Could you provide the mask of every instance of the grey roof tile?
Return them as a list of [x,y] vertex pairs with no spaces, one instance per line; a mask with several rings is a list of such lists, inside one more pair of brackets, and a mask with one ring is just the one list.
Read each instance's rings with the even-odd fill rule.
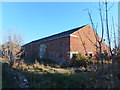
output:
[[67,36],[80,29],[84,27],[85,26],[87,25],[85,25],[80,27],[79,27],[66,31],[60,33],[50,36],[36,40],[31,42],[24,45],[23,46],[34,43],[38,42],[42,42],[51,40],[63,37]]

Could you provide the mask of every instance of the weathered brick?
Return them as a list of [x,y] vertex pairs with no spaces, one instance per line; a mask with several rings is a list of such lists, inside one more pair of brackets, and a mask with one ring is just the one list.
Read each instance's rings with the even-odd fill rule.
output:
[[[22,47],[26,48],[25,49],[25,57],[35,59],[33,60],[41,58],[40,57],[40,45],[42,44],[46,45],[45,58],[47,59],[51,59],[59,63],[62,63],[67,61],[70,60],[71,54],[77,52],[81,53],[81,54],[85,55],[86,53],[93,52],[93,55],[97,54],[96,53],[96,48],[95,44],[96,44],[95,32],[91,26],[89,25],[87,25],[83,27],[70,34],[63,37],[61,37],[49,40],[43,41],[42,42],[40,41],[31,43]],[[107,50],[108,52],[108,47],[104,41],[103,42],[103,46],[102,51]],[[98,35],[99,39],[102,39],[99,37]],[[97,46],[99,46],[98,44],[97,42]]]

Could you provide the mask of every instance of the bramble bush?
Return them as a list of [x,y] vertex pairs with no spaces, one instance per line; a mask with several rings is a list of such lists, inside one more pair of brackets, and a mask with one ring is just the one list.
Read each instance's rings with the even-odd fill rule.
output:
[[93,61],[92,60],[87,58],[87,57],[84,56],[79,53],[80,54],[73,54],[73,56],[71,60],[70,61],[69,66],[76,66],[74,67],[84,66],[86,69],[87,65],[89,65],[93,63]]

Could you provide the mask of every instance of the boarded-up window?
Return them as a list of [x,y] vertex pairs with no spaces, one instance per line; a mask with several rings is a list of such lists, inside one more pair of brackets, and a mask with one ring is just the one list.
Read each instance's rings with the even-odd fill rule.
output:
[[46,55],[46,48],[47,48],[45,44],[41,44],[40,47],[40,54],[39,55],[40,59],[44,59]]

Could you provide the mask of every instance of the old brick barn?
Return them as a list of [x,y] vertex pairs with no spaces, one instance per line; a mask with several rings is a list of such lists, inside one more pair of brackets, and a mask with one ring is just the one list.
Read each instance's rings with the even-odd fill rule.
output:
[[[71,59],[73,54],[78,53],[80,53],[84,55],[91,56],[95,56],[96,52],[96,46],[98,46],[98,44],[96,42],[95,33],[96,33],[90,25],[85,25],[81,27],[80,27],[70,30],[57,34],[47,37],[37,40],[31,42],[24,45],[23,46],[24,50],[25,48],[25,58],[31,58],[35,60],[36,59],[49,59],[53,60],[58,63],[63,63],[70,60]],[[103,40],[102,45],[103,43],[102,51],[108,51],[108,47],[106,43]],[[99,36],[97,37],[101,39]]]

